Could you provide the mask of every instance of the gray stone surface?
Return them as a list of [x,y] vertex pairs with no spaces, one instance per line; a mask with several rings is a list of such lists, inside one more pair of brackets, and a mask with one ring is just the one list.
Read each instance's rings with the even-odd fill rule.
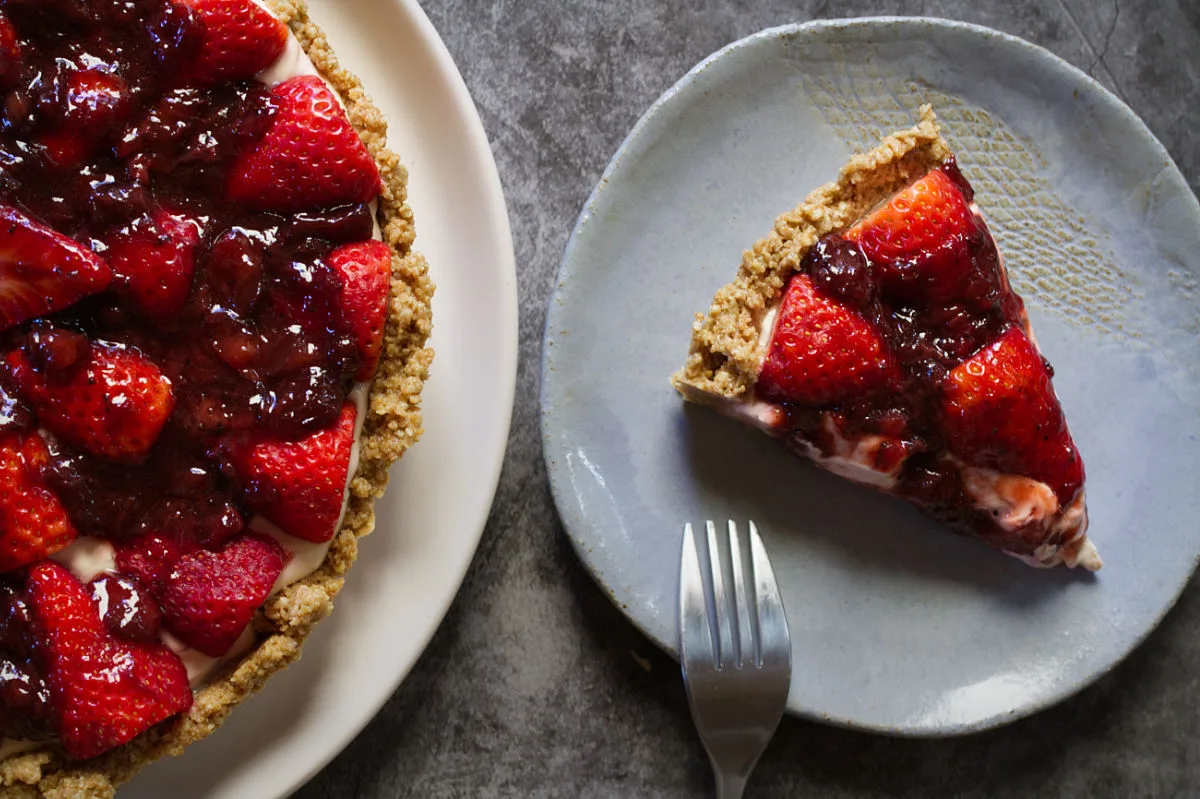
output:
[[[1200,187],[1200,112],[1200,3],[1193,0],[1011,2],[1004,3],[874,0],[786,2],[780,0],[616,0],[600,3],[545,0],[429,0],[424,5],[463,73],[479,108],[500,168],[513,227],[521,291],[521,361],[509,452],[491,518],[464,588],[426,654],[382,712],[336,761],[297,794],[301,799],[509,796],[513,797],[711,796],[707,759],[692,729],[676,664],[643,639],[609,603],[575,560],[553,509],[540,450],[537,403],[540,345],[546,304],[566,238],[588,193],[621,140],[647,106],[696,62],[728,42],[768,26],[823,17],[887,14],[942,16],[988,25],[1034,41],[1084,70],[1125,100],[1168,148],[1194,190]],[[1034,717],[979,736],[943,741],[894,740],[786,718],[756,773],[747,796],[914,797],[943,796],[1179,797],[1200,795],[1200,586],[1193,584],[1159,630],[1121,666],[1076,698]]]

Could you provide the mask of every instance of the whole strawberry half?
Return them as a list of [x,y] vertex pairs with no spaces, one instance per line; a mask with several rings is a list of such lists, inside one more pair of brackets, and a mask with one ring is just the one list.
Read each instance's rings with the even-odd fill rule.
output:
[[383,242],[371,241],[340,247],[332,252],[326,261],[335,271],[341,282],[340,308],[343,320],[355,338],[362,361],[355,379],[367,381],[373,376],[379,360],[385,330],[391,271],[391,251]]
[[212,657],[220,657],[230,650],[266,598],[291,556],[272,538],[247,533],[218,552],[200,550],[184,556],[177,561],[169,578],[159,593],[164,624],[182,642]]
[[98,456],[121,462],[136,462],[143,459],[157,440],[175,404],[171,384],[154,363],[136,349],[113,345],[91,342],[80,362],[63,369],[48,367],[36,368],[26,350],[15,350],[7,356],[7,366],[17,385],[19,394],[29,403],[44,426],[68,444]]
[[191,8],[204,30],[200,44],[184,77],[187,84],[204,86],[226,81],[250,78],[275,62],[286,47],[288,32],[286,26],[253,0],[175,0],[180,4]]
[[757,384],[758,395],[767,400],[814,405],[826,405],[857,395],[893,387],[900,379],[899,369],[878,333],[862,314],[817,290],[808,275],[796,274],[791,279],[784,295]]
[[91,758],[127,742],[154,725],[191,707],[193,699],[186,670],[179,659],[161,643],[139,643],[117,639],[107,630],[87,589],[65,568],[51,561],[44,561],[31,568],[27,588],[36,644],[35,655],[45,674],[57,716],[57,733],[68,753],[79,759]]
[[232,462],[244,489],[247,504],[283,530],[297,537],[314,542],[328,541],[333,537],[341,510],[348,476],[357,412],[354,403],[347,401],[335,423],[300,440],[262,439],[237,445],[232,454]]
[[892,197],[887,203],[844,232],[844,237],[859,244],[869,259],[881,267],[885,288],[903,299],[925,298],[942,301],[988,298],[998,286],[998,262],[994,247],[981,222],[971,209],[970,201],[959,184],[944,167],[932,171]]
[[200,240],[201,230],[199,223],[185,216],[159,209],[110,236],[106,256],[115,278],[114,283],[138,313],[154,320],[165,320],[178,313],[186,303],[191,289],[195,266],[195,250]]
[[1014,326],[948,374],[943,389],[942,411],[945,434],[951,451],[970,464],[1031,477],[1053,487],[1061,503],[1068,504],[1084,481],[1084,466],[1071,436],[1044,360],[1023,332]]
[[266,133],[255,145],[234,160],[227,183],[227,194],[230,200],[261,210],[283,212],[292,212],[347,203],[370,202],[380,192],[380,179],[376,165],[329,87],[317,76],[297,76],[281,83],[271,91],[275,111]]
[[45,444],[36,432],[0,432],[0,547],[0,573],[11,571],[43,559],[62,549],[77,537],[77,532],[57,496],[47,487],[42,473],[50,461]]
[[104,290],[113,278],[107,263],[88,248],[36,221],[12,206],[0,205],[0,329],[6,329],[26,320],[64,309],[86,296]]

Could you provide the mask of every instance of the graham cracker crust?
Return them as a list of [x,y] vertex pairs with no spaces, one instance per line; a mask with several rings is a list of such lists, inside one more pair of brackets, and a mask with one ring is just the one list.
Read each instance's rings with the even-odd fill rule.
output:
[[180,754],[190,744],[212,734],[236,706],[299,657],[305,640],[316,624],[329,615],[349,569],[356,559],[358,539],[374,530],[374,502],[385,492],[389,468],[422,434],[420,395],[434,355],[425,345],[432,328],[431,301],[434,290],[424,258],[412,249],[415,232],[406,194],[407,172],[386,143],[386,120],[368,98],[359,79],[341,67],[322,30],[310,19],[304,0],[264,0],[274,13],[287,24],[315,66],[343,100],[351,121],[377,163],[384,185],[377,214],[384,240],[393,250],[391,293],[384,345],[377,373],[371,388],[360,446],[360,466],[351,483],[349,504],[342,524],[320,569],[268,599],[254,623],[258,645],[197,692],[193,709],[150,730],[129,743],[90,761],[73,761],[53,744],[0,761],[0,799],[110,799],[118,786],[155,759]]
[[759,339],[764,314],[818,238],[851,225],[878,204],[943,161],[951,152],[943,138],[930,105],[920,107],[920,120],[914,127],[892,134],[867,153],[854,155],[841,171],[837,179],[812,191],[801,203],[775,220],[771,233],[745,252],[735,281],[718,290],[707,313],[696,315],[687,362],[670,380],[685,399],[706,404],[735,399],[745,394],[756,382],[761,362]]

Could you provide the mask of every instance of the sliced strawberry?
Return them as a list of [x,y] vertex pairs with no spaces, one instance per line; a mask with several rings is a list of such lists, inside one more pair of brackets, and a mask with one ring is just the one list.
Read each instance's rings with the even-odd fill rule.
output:
[[309,541],[322,542],[332,538],[340,515],[348,476],[357,410],[353,402],[346,402],[337,421],[331,426],[296,441],[264,439],[238,447],[233,453],[233,465],[243,485],[249,506],[290,534]]
[[878,334],[862,314],[817,290],[807,275],[795,274],[787,287],[757,385],[759,395],[766,400],[814,405],[826,405],[857,395],[894,386],[900,378],[899,369]]
[[[968,286],[973,273],[979,270],[973,260],[976,252],[991,245],[990,238],[970,208],[970,201],[957,183],[943,168],[933,170],[895,195],[884,205],[844,232],[844,238],[859,243],[870,260],[882,268],[885,286],[903,298],[924,297],[937,300],[948,300],[961,296],[965,291],[974,294],[986,293],[990,285]],[[995,269],[985,269],[984,281],[993,281]]]
[[943,398],[943,423],[949,449],[967,463],[1034,478],[1052,487],[1063,504],[1070,501],[1084,481],[1084,466],[1071,436],[1060,404],[1055,394],[1047,366],[1030,341],[1019,328],[1013,327],[953,370],[945,380]]
[[160,209],[109,237],[106,257],[120,291],[128,297],[134,309],[144,316],[158,320],[169,319],[180,311],[186,303],[191,289],[195,265],[195,250],[200,240],[201,226],[196,220]]
[[330,88],[317,76],[297,76],[281,83],[271,90],[276,109],[266,134],[251,148],[237,157],[232,166],[227,186],[228,199],[262,210],[288,212],[341,204],[369,202],[380,192],[380,178],[374,161],[349,121],[344,110]]
[[23,398],[31,405],[42,424],[67,443],[96,455],[118,461],[136,462],[144,458],[156,441],[174,406],[171,384],[155,364],[135,349],[91,342],[87,361],[61,373],[46,369],[38,371],[24,350],[15,350],[7,357],[7,365]]
[[236,539],[220,552],[201,550],[185,556],[177,562],[169,579],[160,594],[165,625],[182,642],[212,657],[222,657],[232,647],[266,598],[291,556],[272,538],[249,534]]
[[36,432],[0,432],[0,573],[7,572],[43,559],[62,549],[77,537],[77,532],[58,498],[47,486],[42,472],[48,464],[49,458],[45,444]]
[[336,272],[342,284],[341,299],[341,315],[356,339],[361,359],[361,365],[356,375],[356,380],[367,381],[373,376],[379,359],[385,330],[391,271],[391,251],[383,242],[371,241],[363,243],[347,245],[339,248],[330,255],[327,262]]
[[186,670],[180,660],[161,643],[137,643],[118,640],[107,631],[87,590],[67,569],[51,561],[44,561],[31,568],[27,587],[36,645],[36,655],[45,674],[57,715],[57,733],[68,753],[79,759],[91,758],[127,742],[150,727],[191,707],[193,699]]
[[282,53],[287,43],[288,33],[286,26],[260,5],[252,0],[175,0],[191,8],[203,25],[202,42],[186,73],[186,83],[203,86],[228,81],[250,78],[274,63]]
[[185,556],[197,551],[199,547],[196,543],[174,536],[159,534],[149,534],[127,542],[120,542],[115,547],[115,560],[117,568],[121,573],[135,577],[154,594],[160,594],[177,562]]
[[104,290],[112,279],[112,273],[106,263],[88,248],[36,221],[11,206],[0,205],[0,329],[8,328],[28,319],[66,308],[87,295]]

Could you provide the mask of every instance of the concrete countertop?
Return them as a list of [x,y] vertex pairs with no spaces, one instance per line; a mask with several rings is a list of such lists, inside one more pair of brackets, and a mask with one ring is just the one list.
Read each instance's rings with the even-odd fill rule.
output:
[[[938,16],[987,25],[1040,44],[1090,74],[1130,105],[1169,150],[1195,192],[1200,186],[1200,2],[1185,0],[1012,2],[994,4],[950,1],[618,0],[602,3],[531,0],[426,0],[424,7],[449,47],[476,101],[498,162],[513,227],[521,296],[521,359],[509,451],[491,517],[467,581],[436,637],[406,682],[355,742],[296,796],[302,799],[393,799],[397,797],[684,797],[713,795],[708,762],[691,723],[677,665],[634,630],[578,565],[554,510],[542,461],[537,406],[541,342],[546,306],[564,245],[580,208],[617,146],[650,103],[700,59],[729,42],[766,27],[824,17],[888,14]],[[1126,662],[1076,697],[1036,716],[984,734],[949,740],[898,740],[787,718],[752,778],[747,797],[1098,797],[1179,797],[1200,795],[1200,586],[1193,582],[1162,626]]]

